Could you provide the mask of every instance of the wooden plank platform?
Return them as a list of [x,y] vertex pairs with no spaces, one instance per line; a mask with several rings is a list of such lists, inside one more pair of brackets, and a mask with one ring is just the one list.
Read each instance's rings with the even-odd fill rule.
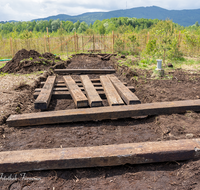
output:
[[106,95],[109,105],[112,106],[124,105],[124,102],[123,101],[117,92],[115,88],[112,83],[107,76],[100,76],[100,79]]
[[35,107],[35,109],[39,109],[43,110],[48,108],[51,98],[55,82],[56,78],[56,76],[49,76],[46,81],[39,95],[35,101],[34,105]]
[[98,93],[92,83],[87,75],[81,75],[80,77],[86,93],[90,107],[99,107],[103,105],[102,99],[100,97]]
[[57,148],[49,149],[36,149],[30,150],[10,151],[0,152],[0,169],[1,173],[12,172],[22,172],[38,170],[70,169],[77,168],[98,167],[113,166],[129,164],[142,164],[163,162],[176,161],[188,160],[193,159],[200,159],[200,139],[185,139],[183,140],[160,141],[158,142],[147,142],[133,143],[113,145],[108,145],[88,147]]
[[63,76],[63,78],[67,87],[68,87],[70,93],[74,101],[77,108],[83,107],[87,107],[88,105],[88,100],[87,98],[80,89],[75,82],[71,77],[72,76],[67,75],[69,76]]
[[169,102],[161,102],[141,104],[132,105],[116,106],[112,106],[96,108],[80,109],[76,109],[56,111],[38,113],[34,113],[14,115],[9,116],[7,120],[7,125],[13,127],[17,127],[35,125],[37,125],[63,123],[75,122],[86,121],[101,120],[108,119],[125,118],[129,118],[137,116],[156,115],[160,115],[178,113],[183,113],[187,110],[200,111],[200,99],[196,100],[189,100]]
[[127,105],[134,104],[139,104],[141,103],[138,97],[127,88],[117,77],[113,75],[110,75],[108,76],[113,85],[121,97]]
[[54,72],[60,74],[110,74],[115,73],[115,69],[54,69]]

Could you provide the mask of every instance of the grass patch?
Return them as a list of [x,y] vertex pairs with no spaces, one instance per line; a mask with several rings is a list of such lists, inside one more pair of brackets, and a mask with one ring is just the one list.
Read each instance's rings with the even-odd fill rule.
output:
[[0,62],[0,68],[4,67],[5,66],[7,62]]

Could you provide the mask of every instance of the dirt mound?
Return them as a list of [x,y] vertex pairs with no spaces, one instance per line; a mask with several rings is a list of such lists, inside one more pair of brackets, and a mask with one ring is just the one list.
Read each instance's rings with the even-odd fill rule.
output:
[[25,73],[23,74],[30,73],[36,71],[45,70],[49,68],[66,68],[67,64],[68,63],[64,61],[57,57],[53,54],[49,53],[45,53],[41,55],[41,54],[34,50],[27,51],[26,49],[22,49],[16,53],[13,59],[7,63],[4,67],[0,69],[0,72],[9,73]]

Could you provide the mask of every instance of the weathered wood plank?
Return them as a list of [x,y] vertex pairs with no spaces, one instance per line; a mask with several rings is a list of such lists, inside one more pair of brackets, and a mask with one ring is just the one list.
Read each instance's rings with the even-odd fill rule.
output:
[[[53,91],[68,91],[68,88],[64,88],[60,87],[62,88],[53,88]],[[104,89],[101,85],[100,87],[94,87],[96,91],[104,91]],[[127,87],[131,92],[135,92],[135,88],[132,86],[127,86]],[[35,92],[40,92],[42,88],[37,88],[36,87]],[[83,91],[85,91],[84,87],[78,87]]]
[[163,162],[176,161],[188,160],[193,159],[200,159],[200,139],[186,139],[182,140],[161,141],[157,142],[146,142],[108,145],[88,147],[57,148],[49,149],[36,149],[30,150],[10,151],[0,152],[0,173],[13,172],[21,172],[39,170],[69,169],[75,168],[98,167],[113,166],[129,164],[142,164]]
[[[52,94],[52,99],[72,99],[71,95],[68,90],[67,88],[58,88],[61,89],[65,89],[63,90],[54,90]],[[106,97],[103,87],[99,87],[97,88],[96,86],[96,89],[98,93],[101,98],[102,99],[106,99]],[[33,95],[35,100],[38,97],[39,93],[40,92],[35,92]],[[127,87],[133,92],[135,92],[135,88],[133,87]],[[86,94],[83,88],[84,87],[80,87],[80,89],[84,92],[82,93]]]
[[56,78],[56,76],[49,76],[46,81],[39,95],[35,101],[34,105],[35,107],[35,109],[39,109],[43,110],[48,108],[51,98],[55,82]]
[[55,74],[56,73],[61,74],[63,73],[64,74],[110,74],[115,73],[115,69],[54,69]]
[[[90,79],[92,83],[100,83],[100,79]],[[56,81],[56,84],[65,84],[64,80],[58,80],[60,81]],[[81,80],[73,80],[77,83],[82,83]],[[44,84],[46,82],[41,82],[41,84]]]
[[117,92],[115,88],[112,84],[108,77],[106,76],[100,76],[100,79],[106,95],[109,105],[112,106],[124,105],[124,102],[123,101]]
[[134,104],[139,104],[141,103],[138,97],[127,88],[117,77],[113,75],[110,75],[108,76],[113,85],[121,97],[127,105]]
[[[55,83],[54,87],[59,88],[63,88],[61,87],[65,88],[66,86],[66,85],[63,81],[59,81]],[[100,87],[103,85],[99,82],[93,82],[94,87]],[[77,83],[78,82],[76,82],[78,86],[81,87],[83,87],[83,84],[80,82]],[[41,82],[41,85],[44,85],[45,82]],[[127,83],[122,83],[126,86],[127,86]]]
[[170,114],[177,113],[183,113],[187,110],[200,111],[200,99],[196,100],[189,100],[169,102],[161,102],[141,104],[131,105],[102,107],[85,109],[75,109],[56,111],[38,113],[34,113],[14,115],[9,116],[7,120],[7,124],[12,127],[16,127],[34,125],[52,124],[61,123],[77,122],[84,121],[102,120],[107,119],[125,118],[129,118],[137,116],[156,115]]
[[92,83],[87,75],[81,75],[80,77],[86,93],[89,103],[90,107],[99,107],[103,105],[102,99],[100,97],[98,93]]
[[68,88],[71,95],[74,101],[77,108],[83,107],[87,107],[88,106],[88,102],[87,98],[79,88],[75,82],[71,77],[72,76],[66,75],[68,76],[63,76],[65,83]]

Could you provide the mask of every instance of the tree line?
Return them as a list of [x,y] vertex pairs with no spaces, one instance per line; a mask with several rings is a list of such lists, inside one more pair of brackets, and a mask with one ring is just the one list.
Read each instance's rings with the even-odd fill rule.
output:
[[86,22],[82,22],[78,21],[74,23],[70,21],[60,21],[59,19],[55,20],[51,20],[47,21],[47,20],[20,22],[8,22],[0,23],[0,35],[4,38],[12,37],[15,38],[26,38],[34,36],[38,37],[46,32],[46,28],[48,28],[48,31],[52,36],[75,33],[84,34],[108,34],[114,31],[117,33],[124,33],[134,31],[138,32],[144,29],[147,29],[160,21],[157,19],[146,19],[140,18],[142,19],[123,17],[118,18],[104,19],[103,21],[97,20],[92,24],[87,24]]

